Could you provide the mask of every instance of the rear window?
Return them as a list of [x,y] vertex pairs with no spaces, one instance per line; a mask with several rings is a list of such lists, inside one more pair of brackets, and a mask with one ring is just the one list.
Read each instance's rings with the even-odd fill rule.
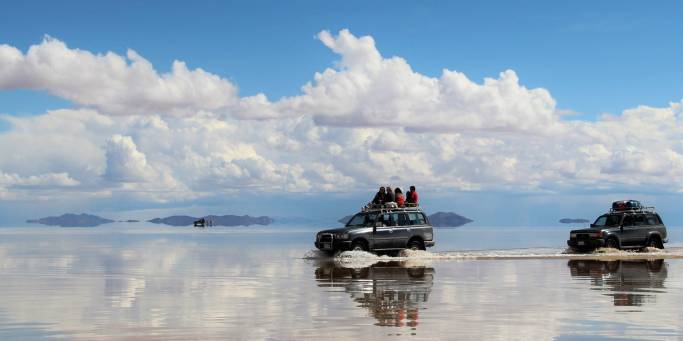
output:
[[660,220],[659,216],[652,214],[648,215],[647,216],[647,224],[650,225],[656,225],[661,224],[661,220]]

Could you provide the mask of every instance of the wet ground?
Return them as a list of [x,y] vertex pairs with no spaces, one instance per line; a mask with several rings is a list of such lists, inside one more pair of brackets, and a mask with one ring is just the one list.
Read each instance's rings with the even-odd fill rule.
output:
[[155,339],[288,340],[332,338],[449,340],[454,339],[592,340],[597,339],[679,339],[683,337],[683,244],[675,244],[683,230],[670,227],[671,242],[664,251],[632,252],[608,250],[587,254],[568,254],[563,245],[569,228],[509,228],[475,227],[436,231],[438,246],[430,252],[407,252],[398,257],[379,257],[365,253],[345,253],[331,259],[311,250],[314,228],[294,227],[190,229],[186,228],[108,226],[92,229],[26,228],[2,228],[0,236],[0,340],[27,339]]

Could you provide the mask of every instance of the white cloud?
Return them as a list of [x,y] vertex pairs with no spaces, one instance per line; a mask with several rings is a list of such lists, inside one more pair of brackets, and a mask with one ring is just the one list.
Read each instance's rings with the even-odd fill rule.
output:
[[[445,69],[439,79],[414,72],[407,61],[399,57],[383,58],[377,49],[371,37],[356,37],[347,30],[343,30],[335,37],[325,30],[317,36],[325,45],[342,57],[337,66],[316,74],[313,82],[304,86],[302,95],[282,99],[269,105],[264,95],[242,99],[242,106],[250,108],[237,112],[239,118],[269,118],[302,115],[312,116],[318,125],[353,127],[395,127],[417,132],[502,131],[548,133],[558,125],[559,112],[555,110],[555,102],[546,89],[528,89],[520,84],[516,73],[510,69],[502,72],[497,79],[487,77],[481,85],[471,81],[462,73]],[[252,112],[256,107],[261,115]]]
[[115,133],[107,142],[106,152],[107,166],[104,176],[107,180],[119,182],[145,182],[150,181],[158,176],[155,170],[149,166],[145,155],[137,150],[137,147],[130,136],[122,136]]
[[67,173],[49,173],[37,175],[33,175],[24,177],[16,174],[12,174],[0,173],[0,185],[5,186],[30,187],[67,187],[76,186],[80,184],[77,180],[72,179]]
[[26,88],[46,91],[82,106],[95,108],[105,113],[122,115],[164,113],[180,115],[204,109],[217,110],[233,105],[236,101],[236,87],[228,81],[199,69],[189,70],[184,62],[174,60],[171,72],[160,75],[149,62],[132,50],[128,50],[126,57],[110,52],[103,54],[96,54],[86,51],[68,48],[65,43],[47,36],[41,44],[31,46],[26,54],[9,45],[0,45],[0,89]]
[[[474,83],[461,73],[445,70],[439,79],[415,73],[407,62],[399,57],[383,58],[370,37],[355,37],[346,30],[335,36],[323,31],[318,39],[342,57],[336,67],[317,74],[301,95],[270,102],[263,94],[237,100],[233,86],[219,77],[200,71],[175,70],[167,75],[158,75],[147,61],[131,55],[132,64],[115,54],[94,55],[89,52],[67,49],[60,41],[48,40],[30,49],[26,55],[7,45],[0,47],[0,87],[43,88],[93,109],[54,110],[35,117],[3,116],[13,127],[0,135],[0,197],[8,198],[22,186],[22,194],[47,184],[67,186],[69,191],[40,193],[45,196],[79,192],[110,196],[119,195],[146,201],[181,201],[210,196],[225,196],[239,191],[296,192],[349,191],[374,189],[377,184],[410,185],[443,189],[533,191],[641,189],[671,192],[683,191],[683,101],[661,108],[642,106],[592,121],[563,121],[548,90],[524,88],[513,71],[505,71],[496,79],[487,79],[481,84]],[[41,75],[77,64],[77,59],[84,59],[83,67],[101,71],[93,80],[79,74],[61,89],[60,77]],[[127,87],[128,82],[146,84],[159,89],[139,95]],[[110,116],[124,108],[136,108],[141,115]],[[161,111],[191,113],[183,116],[154,114]]]

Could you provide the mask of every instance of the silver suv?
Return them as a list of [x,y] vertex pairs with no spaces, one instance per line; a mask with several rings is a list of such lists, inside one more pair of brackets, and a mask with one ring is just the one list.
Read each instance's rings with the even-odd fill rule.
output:
[[316,234],[315,244],[317,248],[330,254],[340,251],[350,250],[373,251],[394,251],[408,248],[409,249],[422,250],[435,245],[433,238],[433,229],[429,222],[427,217],[419,207],[394,208],[382,206],[375,206],[366,209],[354,215],[343,228],[322,230]]

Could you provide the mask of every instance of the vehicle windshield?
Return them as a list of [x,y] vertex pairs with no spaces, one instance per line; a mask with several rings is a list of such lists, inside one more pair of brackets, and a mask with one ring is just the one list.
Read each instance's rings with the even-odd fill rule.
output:
[[349,227],[355,227],[372,226],[377,216],[377,213],[360,213],[358,214],[357,214],[348,222],[346,226]]
[[619,225],[620,221],[620,215],[616,215],[612,214],[613,215],[603,215],[596,219],[595,223],[593,225],[596,227],[602,227],[615,226]]

